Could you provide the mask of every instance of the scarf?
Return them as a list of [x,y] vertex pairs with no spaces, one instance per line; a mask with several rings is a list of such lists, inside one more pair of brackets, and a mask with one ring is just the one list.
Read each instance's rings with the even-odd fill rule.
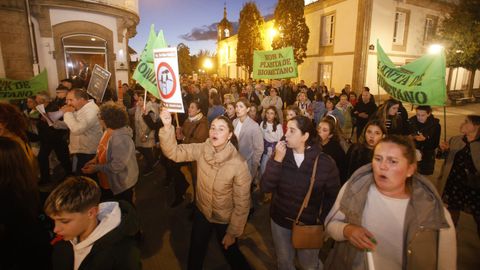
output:
[[192,117],[188,117],[189,121],[192,122],[198,121],[203,117],[203,113],[201,112],[199,112],[199,113]]
[[[108,142],[112,134],[112,129],[108,128],[103,134],[98,146],[97,151],[97,163],[100,164],[106,164],[107,162],[107,152]],[[108,177],[105,173],[101,172],[97,172],[97,173],[99,180],[100,186],[104,189],[110,189],[110,186],[108,181]]]

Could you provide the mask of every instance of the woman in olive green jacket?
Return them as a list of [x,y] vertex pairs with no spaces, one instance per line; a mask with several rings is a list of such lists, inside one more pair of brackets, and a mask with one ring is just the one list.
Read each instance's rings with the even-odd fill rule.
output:
[[342,188],[332,209],[326,219],[326,231],[336,242],[325,263],[325,269],[354,269],[358,270],[369,269],[366,262],[373,263],[376,269],[403,270],[423,269],[421,270],[456,269],[456,244],[455,231],[451,218],[434,187],[426,177],[415,173],[416,165],[415,145],[412,140],[404,136],[392,135],[381,140],[375,148],[372,163],[365,165],[357,170]]
[[165,110],[159,114],[164,125],[159,132],[160,142],[163,153],[170,159],[176,162],[197,161],[196,201],[189,254],[188,269],[202,269],[203,261],[206,253],[211,232],[215,229],[218,242],[224,249],[224,254],[232,269],[250,269],[236,242],[236,238],[242,234],[247,220],[250,204],[250,193],[251,177],[246,162],[236,149],[236,140],[231,122],[225,116],[219,116],[212,121],[209,133],[209,138],[203,143],[182,144],[177,145],[171,116],[169,112]]

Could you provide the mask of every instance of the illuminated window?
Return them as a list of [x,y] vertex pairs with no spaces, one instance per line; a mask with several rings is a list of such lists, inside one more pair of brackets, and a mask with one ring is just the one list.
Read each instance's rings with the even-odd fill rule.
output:
[[66,74],[68,78],[79,79],[89,82],[90,73],[96,63],[103,68],[107,68],[107,43],[105,39],[96,36],[85,34],[74,34],[62,38],[62,43],[64,50],[64,54]]
[[332,64],[330,63],[320,63],[319,66],[319,75],[318,73],[319,82],[324,82],[327,87],[329,88],[331,87],[332,69]]

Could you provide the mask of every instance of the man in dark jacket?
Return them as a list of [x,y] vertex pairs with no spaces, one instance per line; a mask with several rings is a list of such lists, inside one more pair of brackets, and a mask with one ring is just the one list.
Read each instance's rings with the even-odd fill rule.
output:
[[377,105],[371,101],[373,97],[368,90],[364,90],[361,95],[361,98],[356,105],[352,111],[352,115],[356,120],[356,128],[357,140],[359,139],[362,133],[363,129],[372,115],[374,115],[377,110]]
[[[41,177],[40,184],[47,184],[50,180],[50,170],[49,157],[52,150],[54,151],[63,168],[66,175],[71,174],[72,165],[70,160],[67,140],[68,136],[68,130],[64,129],[56,129],[48,124],[47,120],[43,117],[41,117],[37,125],[38,135],[40,142],[40,150],[38,155],[38,159]],[[59,85],[57,92],[57,97],[51,103],[49,95],[41,93],[36,96],[36,100],[37,104],[43,104],[46,112],[58,112],[60,107],[65,105],[65,99],[67,90],[65,86]]]
[[49,196],[45,204],[45,211],[55,222],[55,232],[57,236],[53,249],[53,270],[60,270],[71,269],[78,270],[103,270],[126,269],[132,270],[141,269],[140,253],[136,245],[135,236],[139,230],[137,219],[133,206],[124,201],[99,203],[100,199],[100,189],[94,181],[88,178],[79,176],[70,178],[61,183]]
[[432,115],[432,110],[430,106],[418,106],[416,109],[416,115],[410,118],[409,122],[411,129],[411,135],[413,136],[417,149],[421,152],[422,156],[417,165],[417,170],[420,174],[427,175],[432,175],[434,171],[435,161],[435,151],[439,144],[441,132],[441,127],[438,119]]

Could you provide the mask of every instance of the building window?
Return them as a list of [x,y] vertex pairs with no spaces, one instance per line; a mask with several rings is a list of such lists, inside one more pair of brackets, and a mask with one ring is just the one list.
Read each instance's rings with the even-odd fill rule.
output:
[[404,12],[397,11],[395,15],[394,31],[393,38],[393,44],[396,45],[403,45],[405,36],[404,36],[406,28],[406,20],[407,14]]
[[224,31],[225,35],[225,37],[229,37],[230,36],[230,32],[229,29],[225,29]]
[[331,15],[322,16],[321,38],[321,44],[322,46],[326,46],[333,45],[334,40],[335,28],[335,14],[329,14]]
[[436,33],[437,24],[438,20],[438,17],[434,16],[427,15],[426,19],[425,20],[424,32],[423,43],[425,45],[432,41],[432,40]]
[[94,66],[96,64],[104,68],[108,68],[107,63],[107,44],[106,40],[97,36],[85,34],[74,34],[62,38],[62,43],[64,50],[64,54],[66,66],[66,73],[68,78],[79,79],[87,82],[89,81],[90,73]]
[[319,66],[319,72],[318,76],[319,80],[317,80],[321,83],[322,82],[329,88],[331,87],[332,69],[332,63],[320,63]]

